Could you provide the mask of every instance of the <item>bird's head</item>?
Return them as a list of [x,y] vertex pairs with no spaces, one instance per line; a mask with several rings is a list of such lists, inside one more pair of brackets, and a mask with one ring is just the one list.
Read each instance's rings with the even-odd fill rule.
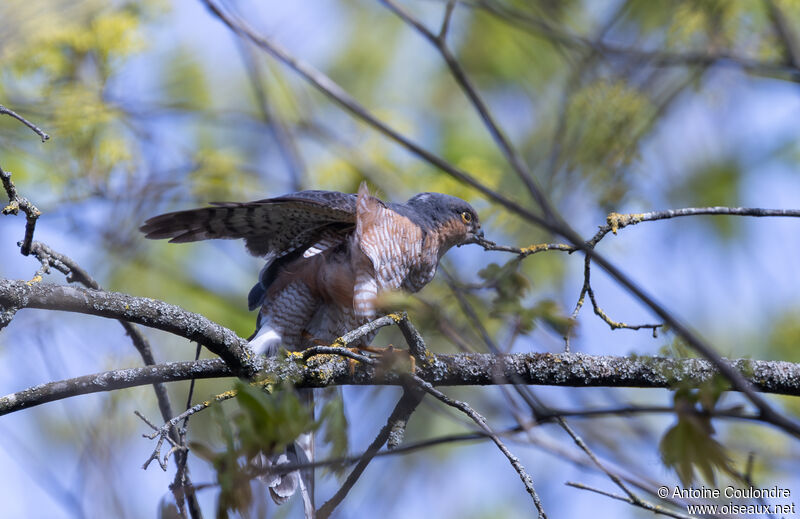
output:
[[477,212],[470,204],[456,197],[439,193],[426,192],[418,194],[408,200],[407,205],[416,211],[429,226],[428,232],[440,233],[442,239],[441,242],[443,246],[440,255],[453,246],[459,246],[465,244],[478,242],[483,236]]

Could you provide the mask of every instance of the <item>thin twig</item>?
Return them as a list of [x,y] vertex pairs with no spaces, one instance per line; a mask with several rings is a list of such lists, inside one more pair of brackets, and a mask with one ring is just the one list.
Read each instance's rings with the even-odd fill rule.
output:
[[36,133],[41,138],[42,142],[49,140],[50,136],[46,133],[40,128],[33,123],[29,121],[12,110],[9,109],[2,105],[0,105],[0,114],[8,115],[16,119],[21,122],[26,126]]
[[26,198],[20,196],[17,191],[15,186],[11,180],[11,173],[7,172],[0,168],[0,179],[7,194],[9,199],[9,204],[2,209],[2,215],[12,214],[17,215],[21,209],[26,216],[26,221],[25,234],[23,240],[17,244],[21,247],[21,253],[26,256],[30,253],[36,222],[42,212]]
[[[210,399],[191,407],[182,413],[174,417],[158,428],[150,422],[139,412],[135,410],[135,414],[156,431],[150,435],[145,434],[144,437],[152,440],[158,438],[157,444],[150,456],[143,465],[142,469],[147,469],[150,463],[154,460],[158,461],[160,467],[165,471],[167,470],[167,463],[170,456],[173,452],[186,449],[186,447],[172,440],[169,436],[169,431],[174,427],[182,420],[186,420],[191,416],[211,406],[213,403],[220,402],[234,398],[238,392],[234,390],[230,390],[216,395]],[[163,460],[159,458],[164,439],[171,443],[174,447],[164,456]]]
[[466,414],[487,434],[506,457],[518,474],[531,498],[532,498],[540,519],[545,519],[546,517],[541,501],[533,485],[533,481],[527,473],[518,458],[511,453],[496,433],[494,433],[488,425],[484,417],[474,410],[470,405],[465,402],[452,399],[436,389],[429,383],[415,375],[411,377],[420,387],[430,394],[444,403],[461,411]]
[[445,6],[445,10],[442,23],[437,37],[438,40],[444,43],[448,32],[451,20],[456,4],[456,0],[448,0]]
[[580,483],[570,481],[565,483],[567,485],[576,488],[593,492],[618,500],[626,502],[657,514],[663,515],[677,519],[693,519],[689,516],[685,515],[665,509],[662,507],[640,500],[637,502],[628,497],[615,494],[591,487],[585,485]]
[[[577,303],[571,315],[571,319],[576,319],[580,310],[585,302],[585,297],[588,295],[592,304],[594,313],[610,326],[611,330],[620,329],[628,329],[632,330],[647,329],[652,329],[653,337],[657,337],[657,330],[663,326],[663,324],[646,324],[630,325],[620,321],[615,321],[609,317],[597,302],[590,280],[591,272],[591,263],[589,255],[584,257],[584,280]],[[569,334],[565,334],[564,338],[565,342],[565,351],[569,352]]]
[[577,248],[568,244],[558,243],[545,243],[535,244],[521,248],[495,244],[495,242],[482,238],[478,238],[475,242],[481,246],[487,251],[497,251],[508,252],[516,254],[521,258],[542,252],[554,250],[568,252],[576,252]]
[[437,37],[420,22],[393,0],[379,0],[430,42],[438,51],[450,70],[452,76],[477,111],[488,131],[515,172],[539,206],[547,223],[555,220],[549,203],[521,156],[516,150],[497,122],[483,99],[459,62],[447,46],[444,38]]
[[609,477],[628,497],[636,506],[641,506],[642,500],[632,492],[616,474],[610,471],[601,463],[597,457],[579,435],[569,425],[563,417],[558,417],[556,421],[569,435],[577,446],[589,457],[596,467]]
[[289,129],[280,116],[271,109],[266,88],[262,79],[262,74],[258,61],[254,55],[252,48],[242,41],[239,48],[250,82],[254,92],[259,111],[264,122],[272,136],[288,171],[293,191],[298,191],[302,189],[302,180],[304,176],[305,166],[302,157]]

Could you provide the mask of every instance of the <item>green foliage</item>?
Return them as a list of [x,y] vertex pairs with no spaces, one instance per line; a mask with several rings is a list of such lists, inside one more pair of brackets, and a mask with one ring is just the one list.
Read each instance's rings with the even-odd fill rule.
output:
[[[678,336],[674,336],[671,342],[660,347],[658,353],[662,356],[680,359],[693,358],[698,358],[697,352],[686,343],[683,339]],[[667,329],[662,331],[666,333]]]
[[164,60],[162,72],[160,76],[162,84],[162,92],[168,102],[173,103],[187,109],[199,110],[210,105],[211,97],[205,70],[202,64],[195,55],[183,47],[179,47],[171,53],[169,57]]
[[68,190],[70,197],[84,197],[106,191],[115,174],[130,175],[138,158],[136,138],[125,128],[123,111],[107,98],[106,88],[125,59],[146,48],[141,26],[155,10],[155,2],[108,2],[97,0],[75,4],[71,2],[40,0],[25,1],[8,0],[0,10],[3,28],[10,28],[13,43],[0,50],[3,65],[0,69],[0,97],[15,99],[15,107],[23,112],[34,110],[38,124],[47,129],[53,138],[47,148],[48,159],[59,166],[58,174],[53,174],[51,167],[27,168],[32,178],[59,194]]
[[[328,446],[327,458],[338,458],[345,457],[348,453],[348,435],[349,425],[344,410],[344,403],[341,394],[339,393],[326,401],[320,413],[319,422],[323,427],[322,444]],[[332,469],[337,475],[341,475],[346,467],[342,466],[333,466]]]
[[553,77],[563,63],[563,58],[557,46],[553,45],[551,41],[534,32],[516,31],[509,31],[506,23],[496,17],[485,14],[480,14],[471,18],[462,44],[458,49],[458,56],[464,65],[482,86],[506,88],[511,85],[524,88],[529,86],[543,88]]
[[663,436],[659,445],[663,463],[676,472],[684,486],[690,486],[696,477],[695,472],[713,486],[716,482],[716,473],[721,471],[731,475],[732,471],[730,459],[723,444],[714,438],[714,432],[710,415],[723,392],[729,387],[729,383],[721,376],[714,376],[695,390],[687,386],[678,388],[674,395],[674,403],[678,420]]
[[629,185],[625,169],[637,156],[638,148],[635,144],[641,136],[641,132],[648,126],[653,109],[647,96],[624,81],[601,79],[584,86],[573,96],[567,109],[567,128],[565,140],[572,152],[566,165],[568,169],[577,169],[589,182],[593,191],[598,194],[599,203],[605,207],[615,207],[626,193]]
[[338,43],[343,46],[334,56],[327,73],[351,92],[361,99],[369,99],[374,96],[376,100],[381,100],[381,80],[388,71],[391,61],[386,59],[394,50],[402,24],[385,15],[385,11],[361,5],[348,5],[343,2],[342,7],[347,7],[348,14],[347,19],[352,34],[358,34],[359,38],[345,38]]
[[491,302],[489,315],[494,318],[501,319],[507,321],[513,319],[518,323],[519,330],[523,333],[528,333],[534,328],[536,320],[540,320],[548,327],[562,336],[570,334],[574,326],[574,321],[569,317],[565,315],[563,310],[555,301],[548,299],[539,300],[534,306],[526,306],[523,301],[524,297],[532,289],[529,281],[520,271],[521,260],[513,259],[502,266],[493,263],[478,272],[479,277],[485,280],[485,284],[493,290],[495,295]]
[[800,325],[800,309],[796,308],[792,308],[785,311],[782,315],[778,315],[775,320],[769,327],[770,330],[768,338],[768,350],[772,358],[783,360],[790,362],[800,362]]
[[217,517],[227,517],[230,511],[246,511],[252,503],[253,496],[250,487],[250,480],[256,476],[250,462],[262,454],[266,456],[279,454],[302,433],[316,430],[320,424],[312,420],[311,411],[291,388],[279,388],[270,393],[260,386],[237,381],[235,387],[238,411],[227,417],[218,405],[211,408],[220,431],[225,448],[219,451],[199,442],[190,442],[190,448],[193,453],[213,465],[220,489],[217,508]]
[[549,299],[542,299],[532,309],[534,317],[540,321],[558,335],[563,337],[572,335],[576,325],[576,321],[566,314],[564,310],[556,301]]
[[646,35],[658,35],[666,48],[700,48],[711,45],[732,44],[738,41],[750,41],[755,28],[761,29],[764,15],[760,5],[746,0],[680,0],[666,3],[643,0],[634,0],[628,3],[626,18],[632,28],[636,28]]

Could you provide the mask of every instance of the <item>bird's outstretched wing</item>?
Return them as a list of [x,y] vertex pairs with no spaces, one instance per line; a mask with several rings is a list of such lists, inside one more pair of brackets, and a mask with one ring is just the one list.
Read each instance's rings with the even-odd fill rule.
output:
[[210,239],[234,239],[243,238],[250,253],[257,256],[265,256],[269,254],[274,258],[281,257],[299,248],[311,246],[320,236],[328,231],[345,233],[354,228],[356,220],[356,195],[332,191],[308,190],[269,199],[240,203],[233,202],[213,203],[211,207],[167,213],[148,219],[140,229],[150,239],[168,239],[175,244]]

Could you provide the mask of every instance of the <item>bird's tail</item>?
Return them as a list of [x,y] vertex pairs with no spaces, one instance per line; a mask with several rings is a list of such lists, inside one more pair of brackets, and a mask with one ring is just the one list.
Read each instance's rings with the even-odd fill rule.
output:
[[[275,472],[262,478],[269,488],[270,494],[274,502],[279,505],[284,504],[299,490],[302,498],[306,519],[315,519],[314,482],[314,467],[309,467],[304,469],[291,471],[286,473]],[[284,465],[311,464],[314,460],[314,437],[313,432],[301,434],[282,454],[267,457],[264,461],[267,469]],[[313,416],[314,402],[313,389],[302,389],[297,391],[301,401],[310,408]]]
[[[299,490],[302,496],[306,519],[313,519],[315,515],[314,492],[314,468],[299,470],[284,473],[276,472],[263,477],[264,482],[269,488],[272,499],[279,505],[284,504]],[[314,441],[313,432],[302,433],[282,454],[261,457],[257,462],[269,471],[280,465],[292,465],[313,463],[314,457]],[[261,323],[259,315],[259,327],[255,334],[250,338],[250,345],[256,354],[275,355],[282,340],[281,335],[278,331],[265,323]],[[310,410],[313,421],[314,415],[314,395],[312,389],[301,389],[296,391],[302,403]]]

